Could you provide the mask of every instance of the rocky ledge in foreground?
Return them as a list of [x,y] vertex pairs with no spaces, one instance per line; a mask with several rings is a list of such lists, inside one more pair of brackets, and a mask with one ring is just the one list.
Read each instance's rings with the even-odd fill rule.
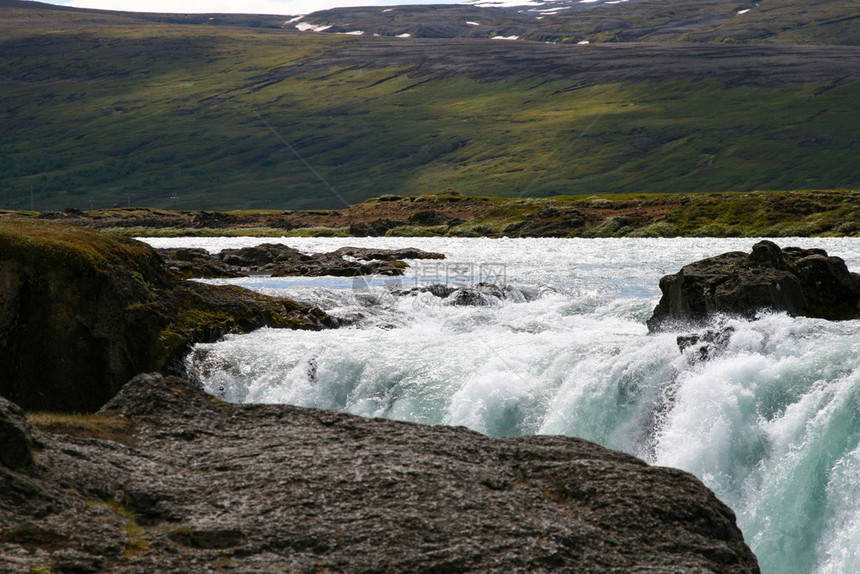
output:
[[664,276],[659,282],[663,295],[648,323],[649,330],[653,332],[673,325],[705,322],[711,316],[719,313],[752,317],[762,309],[785,312],[791,315],[838,320],[860,319],[860,275],[850,272],[842,258],[827,255],[823,249],[781,248],[770,241],[762,241],[753,246],[752,253],[732,252],[695,262],[685,266],[676,274]]
[[424,251],[417,249],[400,249],[396,250],[344,247],[330,253],[304,253],[285,245],[268,243],[256,246],[237,249],[226,249],[214,254],[199,248],[173,248],[156,250],[165,260],[169,270],[180,277],[190,278],[242,277],[252,275],[267,275],[276,277],[291,276],[355,276],[373,274],[392,276],[403,275],[408,265],[402,259],[444,259],[444,254]]
[[32,443],[37,458],[32,461],[26,443],[0,469],[0,571],[26,572],[41,565],[53,572],[183,573],[188,572],[576,572],[697,572],[756,573],[758,561],[744,543],[732,512],[694,477],[678,470],[648,466],[640,460],[579,439],[544,436],[492,439],[463,428],[425,426],[280,405],[230,405],[203,393],[197,386],[177,378],[140,374],[89,421],[89,429],[112,428],[118,442],[35,431],[14,406],[0,399],[0,442]]
[[157,370],[176,371],[182,357],[194,342],[213,342],[228,333],[247,332],[265,326],[304,329],[320,329],[337,325],[335,320],[320,310],[283,298],[267,297],[239,287],[206,285],[176,279],[165,269],[163,260],[147,245],[130,239],[115,239],[87,229],[29,221],[7,221],[0,224],[0,394],[29,410],[93,412],[99,408],[137,373]]

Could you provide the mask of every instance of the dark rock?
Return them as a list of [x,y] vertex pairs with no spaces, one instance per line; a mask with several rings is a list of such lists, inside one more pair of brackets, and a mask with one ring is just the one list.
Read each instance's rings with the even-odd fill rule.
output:
[[263,326],[318,329],[337,325],[335,321],[320,310],[285,299],[266,297],[241,288],[213,286],[175,280],[166,270],[162,259],[147,245],[130,239],[112,238],[87,229],[30,222],[0,227],[0,394],[28,410],[95,411],[137,373],[165,369],[181,364],[180,356],[196,341],[213,341],[230,332],[246,332]]
[[709,329],[702,333],[698,333],[686,335],[679,335],[676,340],[676,344],[682,353],[687,349],[693,347],[697,347],[697,358],[704,361],[713,357],[726,349],[735,330],[733,327],[728,326],[718,330]]
[[522,289],[509,285],[498,285],[494,283],[479,282],[473,285],[456,286],[437,283],[428,285],[423,285],[406,289],[393,290],[391,295],[402,296],[413,296],[426,293],[442,299],[445,305],[460,306],[492,306],[497,305],[504,300],[511,300],[515,302],[522,302],[536,299],[538,294],[527,289]]
[[458,288],[451,294],[447,298],[453,306],[492,306],[507,297],[504,288],[494,284],[484,283],[477,284]]
[[411,289],[396,290],[391,293],[399,296],[414,295],[424,293],[428,293],[436,297],[442,298],[446,298],[456,291],[459,288],[439,283],[435,283],[433,284],[410,288]]
[[23,410],[12,402],[0,397],[0,464],[10,469],[28,468],[33,464],[32,451],[32,428],[26,419]]
[[391,260],[414,259],[444,259],[446,255],[436,252],[428,252],[415,248],[389,249],[360,248],[356,247],[343,247],[332,252],[332,254],[342,256],[347,256],[362,260]]
[[828,256],[824,250],[792,247],[781,249],[771,241],[761,241],[753,247],[752,253],[733,252],[706,259],[684,266],[679,273],[665,276],[659,281],[663,295],[648,323],[649,330],[653,332],[678,323],[703,323],[716,314],[738,315],[750,318],[762,310],[784,311],[790,315],[839,320],[860,318],[860,275],[849,272],[842,258]]
[[208,211],[204,211],[194,215],[191,225],[196,228],[229,228],[237,222],[238,218],[232,215],[222,212]]
[[[87,230],[57,231],[56,240],[41,237],[45,230],[39,227],[23,230],[18,238],[0,233],[0,387],[0,393],[26,409],[96,410],[135,373],[153,368],[152,355],[140,348],[144,340],[157,340],[159,333],[139,324],[131,325],[124,320],[130,307],[149,303],[151,294],[167,287],[167,277],[161,270],[161,262],[153,252],[142,244],[125,239],[109,240]],[[77,243],[73,248],[64,248],[71,242]]]
[[445,217],[435,210],[422,210],[424,211],[419,211],[413,214],[408,218],[408,222],[414,224],[428,226],[439,225],[445,223]]
[[559,210],[551,206],[547,206],[540,210],[538,217],[542,219],[550,218],[559,215]]
[[207,250],[199,248],[176,248],[172,249],[158,249],[157,252],[162,256],[169,271],[179,277],[186,278],[220,278],[239,277],[243,275],[232,266],[226,264],[218,258],[211,255]]
[[[349,229],[350,234],[356,237],[365,237],[369,236],[374,237],[383,236],[391,229],[405,224],[401,221],[395,221],[388,219],[378,219],[370,221],[362,221],[350,224]],[[400,196],[394,196],[395,200],[399,200]],[[380,201],[386,201],[382,198],[379,198]]]
[[[131,418],[138,447],[131,448],[108,441],[42,433],[40,477],[16,476],[16,492],[27,491],[54,510],[34,516],[32,502],[0,489],[1,571],[26,572],[37,563],[57,572],[62,565],[130,573],[215,572],[222,563],[237,572],[550,572],[758,572],[756,558],[745,545],[733,513],[694,477],[679,470],[649,466],[636,458],[575,438],[544,436],[492,439],[462,428],[426,426],[281,405],[231,405],[204,394],[195,385],[176,378],[148,375],[133,379],[98,416]],[[0,467],[0,482],[17,474]]]
[[[403,270],[409,265],[395,260],[406,258],[410,255],[424,255],[416,258],[442,256],[417,250],[380,250],[353,248],[342,248],[334,252],[307,254],[282,244],[263,244],[239,249],[226,249],[217,254],[211,254],[201,249],[163,249],[158,251],[165,258],[168,268],[179,276],[185,278],[239,277],[252,275],[289,276],[355,276],[373,274],[392,276],[403,275]],[[360,259],[378,259],[378,261],[357,261],[344,259],[344,255],[358,256],[365,251],[367,256]]]
[[537,213],[537,215],[523,221],[508,225],[504,230],[504,234],[511,237],[563,237],[568,235],[573,231],[583,228],[586,224],[587,216],[579,210],[571,209],[561,210],[551,206],[546,206]]

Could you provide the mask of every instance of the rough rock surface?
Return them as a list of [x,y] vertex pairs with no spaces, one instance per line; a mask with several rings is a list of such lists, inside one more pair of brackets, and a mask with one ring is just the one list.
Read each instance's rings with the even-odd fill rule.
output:
[[418,249],[407,249],[393,250],[344,247],[330,253],[307,254],[282,244],[264,244],[256,246],[239,249],[226,249],[214,255],[203,249],[187,248],[157,250],[165,259],[170,270],[181,277],[239,277],[257,274],[276,276],[355,276],[373,274],[392,276],[402,275],[408,265],[400,260],[407,259],[444,258],[444,254],[424,252]]
[[96,411],[135,374],[168,368],[195,341],[213,341],[229,332],[245,332],[264,326],[319,329],[336,325],[336,321],[321,311],[286,299],[268,297],[235,287],[220,287],[176,280],[166,271],[162,260],[149,246],[133,240],[111,238],[89,230],[38,222],[6,222],[0,229],[0,394],[29,410]]
[[113,571],[126,573],[245,572],[624,572],[758,572],[757,560],[744,543],[732,512],[693,476],[675,469],[652,467],[635,458],[579,439],[543,436],[491,439],[463,428],[425,426],[280,405],[228,405],[180,379],[142,374],[127,385],[99,414],[106,420],[129,419],[134,425],[123,443],[36,432],[39,465],[27,474],[0,467],[0,572],[23,572],[40,565],[55,573]]
[[663,295],[648,323],[649,330],[656,331],[679,323],[700,323],[719,313],[752,317],[761,310],[783,311],[791,315],[843,320],[860,318],[860,274],[849,272],[842,258],[830,256],[822,249],[780,248],[771,241],[762,241],[753,246],[752,253],[732,252],[685,265],[677,274],[664,276],[659,282]]
[[0,465],[11,469],[28,468],[32,463],[32,441],[31,437],[32,429],[25,417],[23,410],[15,404],[5,399],[0,396]]

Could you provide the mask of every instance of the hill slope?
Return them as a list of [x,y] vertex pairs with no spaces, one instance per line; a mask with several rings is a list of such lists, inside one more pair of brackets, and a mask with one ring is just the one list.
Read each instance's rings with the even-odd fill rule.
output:
[[329,33],[363,32],[368,35],[394,36],[408,34],[413,37],[446,38],[466,37],[483,38],[515,38],[520,40],[562,43],[599,42],[662,41],[752,43],[790,43],[860,45],[860,2],[853,0],[763,0],[757,2],[718,0],[637,0],[630,2],[595,0],[585,3],[578,0],[531,0],[520,6],[504,6],[511,3],[475,2],[473,6],[451,5],[404,6],[394,8],[374,7],[343,8],[316,12],[284,26],[307,30],[316,29]]
[[5,3],[0,16],[0,208],[37,210],[135,205],[189,209],[298,208],[339,207],[385,193],[414,194],[452,188],[463,193],[516,197],[585,193],[628,193],[860,187],[860,169],[856,161],[860,129],[856,103],[860,98],[860,48],[852,46],[726,45],[663,42],[577,46],[464,38],[439,40],[360,37],[252,27],[253,18],[218,27],[201,17],[180,26],[164,17],[49,9],[35,3]]

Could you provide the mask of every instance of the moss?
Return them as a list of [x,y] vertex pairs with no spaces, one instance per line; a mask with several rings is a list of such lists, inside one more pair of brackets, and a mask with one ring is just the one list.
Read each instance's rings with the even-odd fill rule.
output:
[[126,533],[126,547],[123,556],[127,558],[135,556],[148,551],[150,547],[150,543],[145,537],[145,530],[132,522],[128,522],[125,527]]
[[408,225],[406,226],[399,226],[391,229],[386,232],[386,236],[391,237],[433,237],[444,236],[448,230],[448,226],[444,225],[436,226],[416,226]]
[[149,256],[151,248],[141,243],[128,239],[111,237],[93,230],[55,223],[17,219],[0,220],[0,258],[13,258],[25,264],[33,264],[42,268],[49,267],[59,270],[83,271],[98,270],[106,271],[118,263],[131,263]]
[[93,498],[87,500],[87,506],[100,505],[108,507],[115,512],[130,521],[137,521],[137,515],[123,504],[115,499],[105,500]]
[[662,237],[676,237],[680,235],[680,233],[676,225],[665,221],[660,221],[632,231],[629,235],[629,237],[649,238]]
[[284,233],[282,231],[282,235],[288,237],[349,237],[350,235],[348,227],[306,227],[304,228],[297,228]]
[[317,329],[331,321],[325,313],[316,308],[310,308],[290,300],[274,298],[235,286],[208,286],[203,290],[186,287],[175,288],[170,295],[173,320],[159,332],[158,363],[162,364],[183,352],[188,346],[197,342],[213,342],[230,333],[247,332],[265,325],[275,328],[304,329]]
[[92,414],[32,412],[27,415],[28,420],[42,431],[57,434],[62,434],[86,438],[95,438],[117,442],[133,446],[137,444],[134,434],[134,421],[109,415]]
[[126,546],[123,556],[128,557],[137,555],[148,550],[150,546],[148,541],[145,537],[145,530],[137,524],[138,515],[123,504],[115,499],[105,500],[91,498],[87,500],[87,505],[99,505],[106,506],[125,519]]

